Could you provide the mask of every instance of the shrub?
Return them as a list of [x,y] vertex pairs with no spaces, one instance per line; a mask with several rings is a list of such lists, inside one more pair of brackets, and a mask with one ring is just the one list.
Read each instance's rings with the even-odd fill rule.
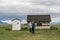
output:
[[21,27],[22,30],[27,30],[29,28],[26,26]]
[[58,30],[58,28],[54,26],[50,26],[52,27],[49,29],[54,30]]

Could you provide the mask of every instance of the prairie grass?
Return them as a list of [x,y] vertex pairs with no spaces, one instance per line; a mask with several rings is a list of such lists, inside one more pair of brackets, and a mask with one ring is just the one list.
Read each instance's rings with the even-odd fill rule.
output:
[[[60,29],[56,30],[45,29],[41,30],[35,30],[35,34],[30,33],[29,30],[25,30],[17,31],[12,31],[11,29],[11,25],[0,25],[0,40],[60,40]],[[11,30],[8,30],[9,29]]]

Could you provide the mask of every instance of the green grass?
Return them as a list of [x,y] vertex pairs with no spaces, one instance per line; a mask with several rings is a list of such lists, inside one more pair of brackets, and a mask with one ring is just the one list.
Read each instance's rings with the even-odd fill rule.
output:
[[41,30],[35,30],[35,34],[33,34],[29,33],[29,30],[25,30],[17,31],[7,30],[5,29],[10,29],[11,27],[11,25],[2,25],[6,27],[1,27],[0,25],[0,40],[60,40],[60,29],[58,30],[47,30],[49,29]]

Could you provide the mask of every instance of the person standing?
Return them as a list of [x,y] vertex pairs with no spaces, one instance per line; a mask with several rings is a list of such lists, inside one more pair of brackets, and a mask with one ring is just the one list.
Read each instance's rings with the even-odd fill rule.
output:
[[32,22],[32,34],[36,33],[35,32],[35,24],[33,20]]
[[32,32],[32,22],[29,22],[28,27],[29,25],[29,32]]

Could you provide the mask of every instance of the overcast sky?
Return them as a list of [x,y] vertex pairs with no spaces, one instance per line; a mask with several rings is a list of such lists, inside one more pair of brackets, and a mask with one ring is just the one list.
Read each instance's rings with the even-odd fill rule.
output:
[[[54,17],[59,18],[60,18],[60,0],[0,0],[0,19],[7,18],[9,15],[9,18],[16,17],[14,16],[18,17],[16,16],[21,17],[22,15],[35,14],[50,14],[52,18],[56,18]],[[23,19],[24,19],[24,18],[23,17]]]

